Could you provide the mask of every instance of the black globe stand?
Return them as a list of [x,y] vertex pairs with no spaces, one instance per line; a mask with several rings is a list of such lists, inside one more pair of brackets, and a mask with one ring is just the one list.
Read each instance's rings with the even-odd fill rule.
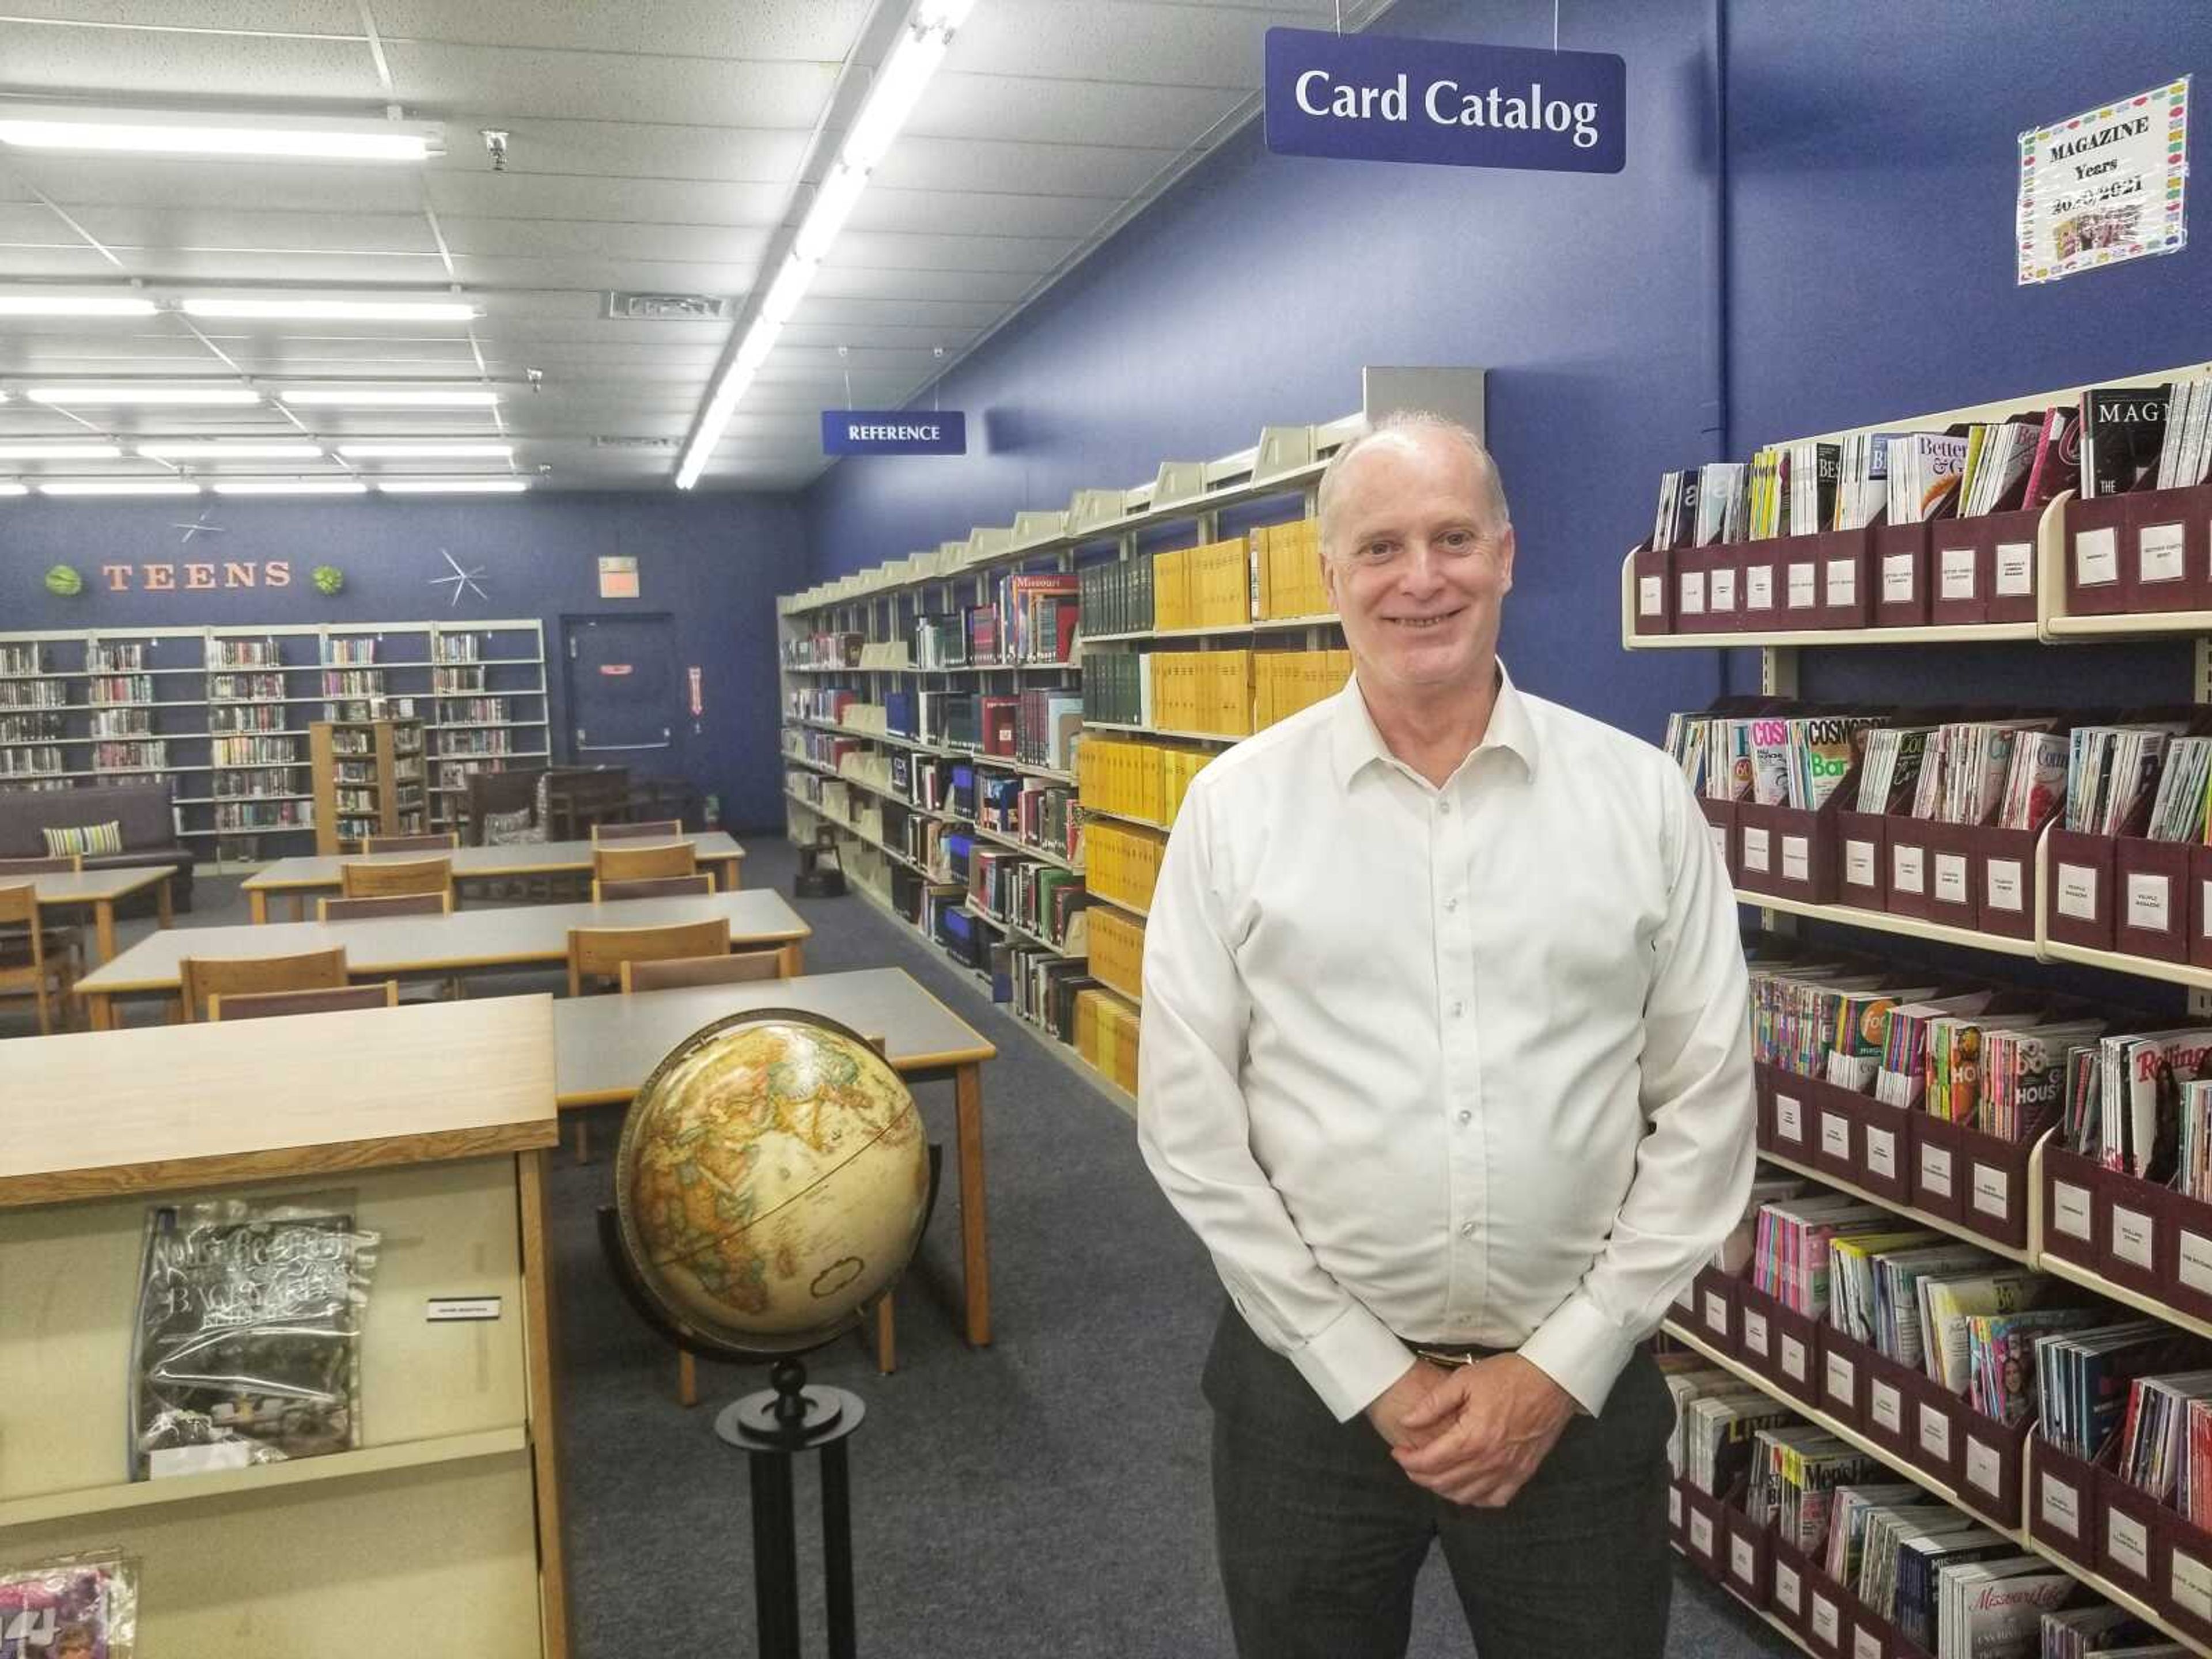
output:
[[854,1659],[856,1650],[849,1483],[844,1442],[866,1415],[861,1398],[841,1388],[806,1385],[805,1365],[793,1358],[774,1365],[771,1389],[747,1395],[720,1412],[714,1425],[719,1438],[747,1452],[750,1475],[758,1642],[762,1659],[800,1659],[801,1644],[793,1481],[794,1458],[802,1452],[818,1453],[821,1479],[825,1596],[830,1659]]

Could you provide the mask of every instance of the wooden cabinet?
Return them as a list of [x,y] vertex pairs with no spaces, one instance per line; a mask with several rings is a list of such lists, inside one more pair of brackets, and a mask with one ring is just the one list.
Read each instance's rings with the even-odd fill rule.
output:
[[[418,1651],[559,1659],[568,1651],[552,1393],[544,1150],[556,1142],[550,999],[533,997],[23,1040],[0,1044],[0,1559],[118,1546],[140,1557],[142,1645],[174,1659],[258,1652],[364,1656]],[[143,1228],[149,1206],[198,1195],[337,1194],[380,1242],[360,1338],[359,1447],[325,1456],[146,1480],[129,1479],[128,1403]],[[432,1320],[432,1299],[497,1298],[495,1318]]]

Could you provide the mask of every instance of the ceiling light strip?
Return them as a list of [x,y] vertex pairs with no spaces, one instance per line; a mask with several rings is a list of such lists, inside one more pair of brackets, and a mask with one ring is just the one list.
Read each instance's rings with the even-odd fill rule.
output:
[[864,190],[869,173],[883,159],[945,57],[953,34],[975,0],[916,0],[871,86],[788,248],[736,348],[716,373],[709,398],[681,454],[674,482],[681,490],[695,487],[744,392],[810,285]]
[[408,478],[376,477],[371,479],[378,491],[393,494],[501,494],[520,493],[530,488],[530,479],[519,477],[431,477]]
[[443,126],[435,123],[402,123],[368,118],[100,108],[84,106],[10,105],[0,115],[0,143],[29,149],[139,154],[251,156],[272,159],[420,163],[443,152]]

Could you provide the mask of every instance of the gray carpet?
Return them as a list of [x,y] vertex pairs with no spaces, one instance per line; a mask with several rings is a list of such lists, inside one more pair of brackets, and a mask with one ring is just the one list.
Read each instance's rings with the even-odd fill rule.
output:
[[[878,1659],[1031,1659],[1035,1656],[1197,1659],[1231,1652],[1212,1560],[1204,1415],[1195,1377],[1220,1295],[1208,1263],[1142,1170],[1129,1120],[988,1002],[975,982],[857,896],[799,905],[814,927],[810,969],[902,965],[1000,1048],[984,1075],[996,1342],[977,1352],[960,1342],[948,1310],[957,1278],[957,1186],[949,1171],[920,1275],[899,1297],[900,1371],[880,1377],[857,1339],[810,1360],[811,1374],[862,1395],[868,1419],[851,1443],[860,1650]],[[765,1383],[762,1372],[702,1365],[702,1406],[687,1413],[674,1400],[675,1359],[620,1302],[600,1262],[592,1212],[611,1196],[607,1161],[579,1167],[562,1152],[554,1182],[563,1442],[575,1650],[581,1659],[754,1653],[744,1461],[711,1432],[718,1406]],[[1705,1659],[1793,1651],[1717,1591],[1679,1572],[1668,1654]],[[1423,1580],[1411,1652],[1423,1659],[1472,1651],[1439,1562]],[[808,1652],[823,1652],[818,1535],[811,1469],[799,1479]],[[767,836],[749,837],[748,884],[787,888],[791,851]],[[234,881],[203,878],[191,926],[244,921]],[[933,1136],[952,1152],[950,1087],[920,1091]],[[487,983],[483,991],[551,988],[558,976],[518,975]],[[6,1004],[0,1035],[30,1030],[21,1004]]]

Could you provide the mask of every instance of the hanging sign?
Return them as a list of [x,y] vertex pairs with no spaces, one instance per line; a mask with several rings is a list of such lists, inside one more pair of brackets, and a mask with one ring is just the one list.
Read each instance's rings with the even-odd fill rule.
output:
[[957,411],[920,411],[836,410],[822,412],[822,445],[825,455],[955,455],[966,453],[964,412]]
[[2177,252],[2185,244],[2186,112],[2190,76],[2185,76],[2151,91],[2019,135],[2018,283],[2055,281],[2081,271],[2143,257]]
[[1344,159],[1593,173],[1619,173],[1625,164],[1626,70],[1620,56],[1316,30],[1271,28],[1266,39],[1265,124],[1267,146],[1274,153]]

